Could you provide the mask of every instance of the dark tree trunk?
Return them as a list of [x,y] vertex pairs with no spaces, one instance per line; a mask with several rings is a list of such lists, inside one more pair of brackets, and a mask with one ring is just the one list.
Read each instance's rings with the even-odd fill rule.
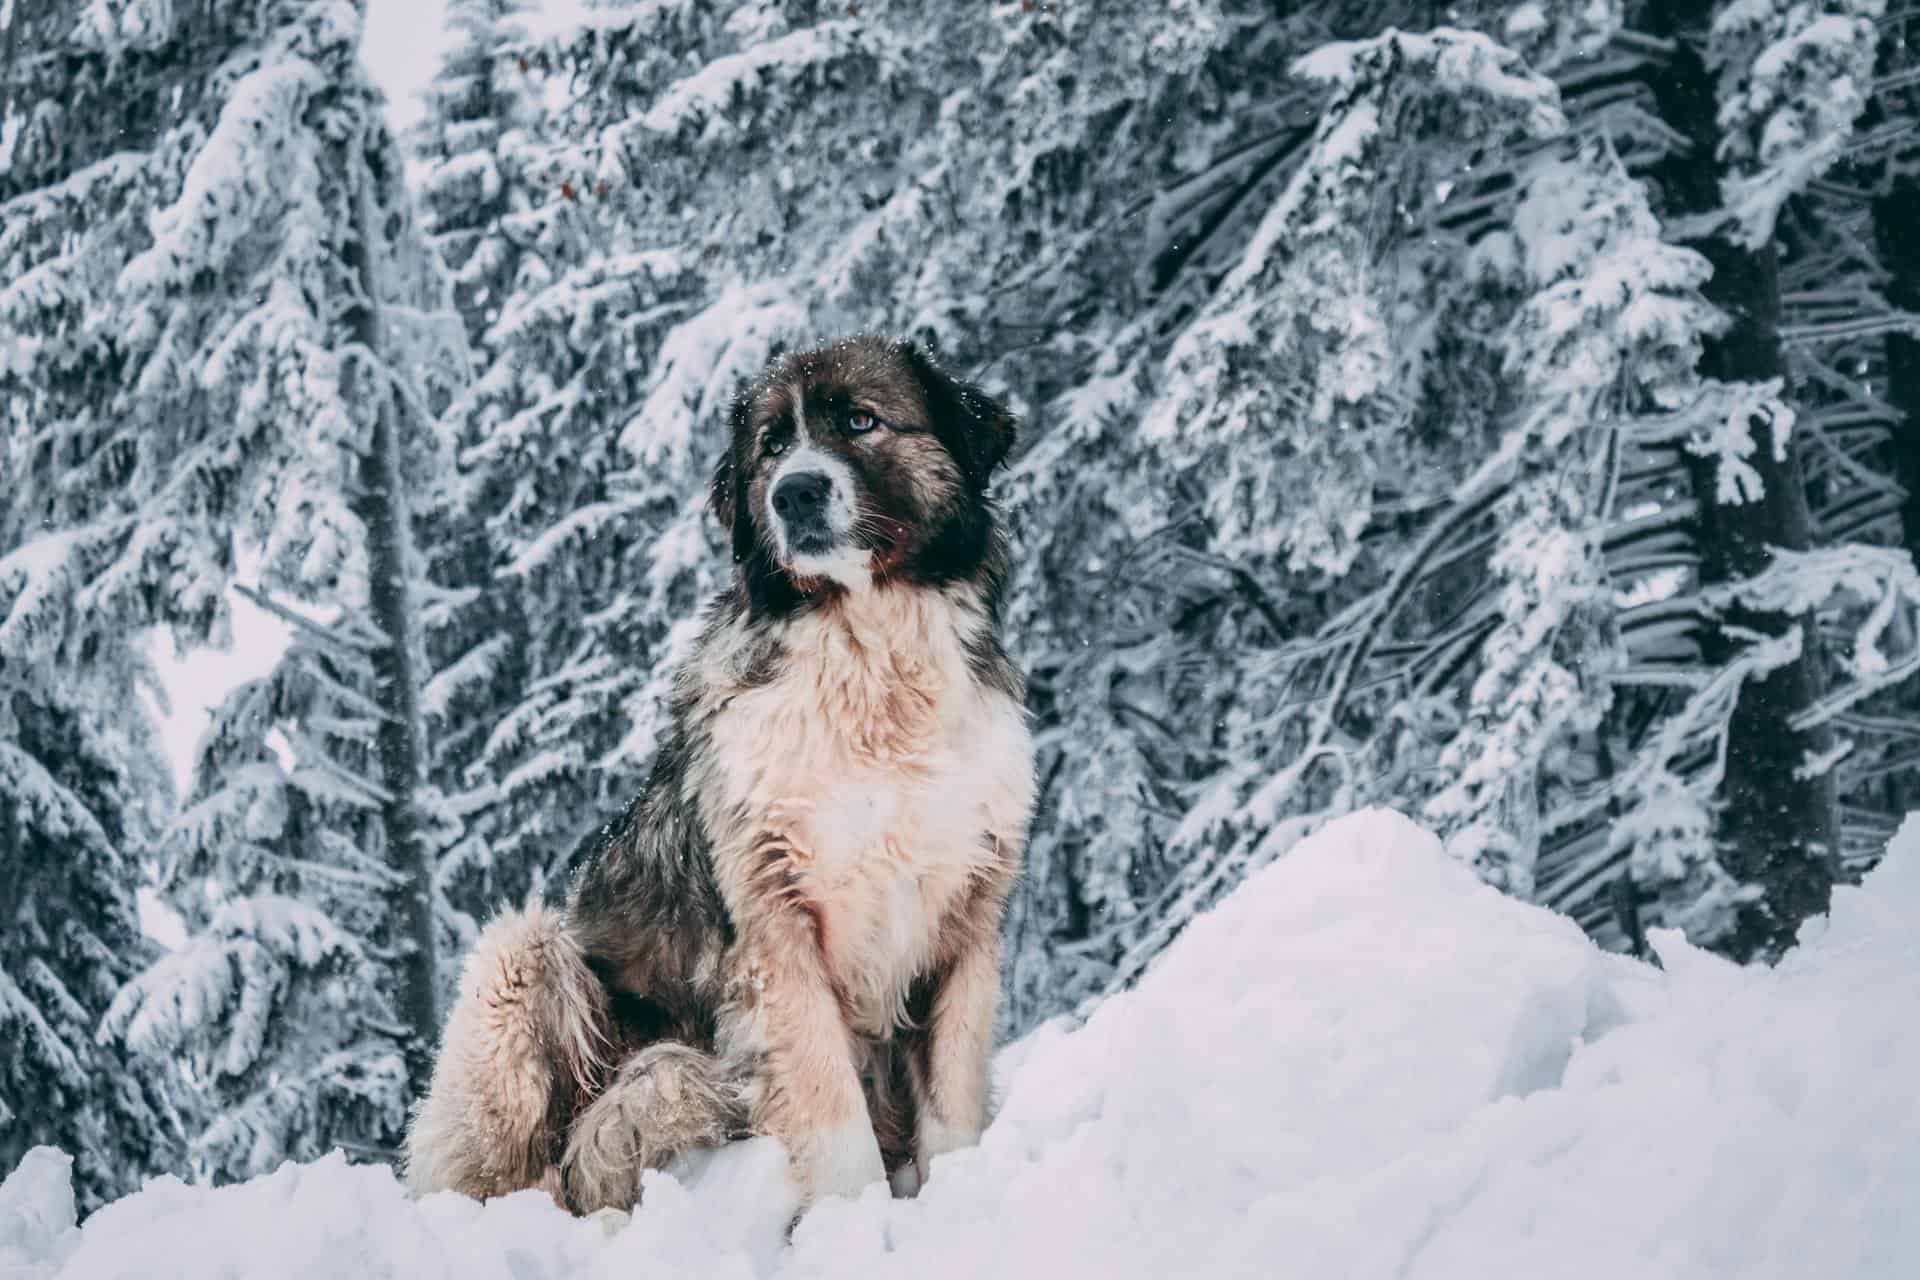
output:
[[[1902,510],[1903,542],[1920,563],[1920,336],[1893,333],[1886,339],[1887,401],[1903,415],[1904,421],[1896,426],[1893,451],[1894,477],[1907,493]],[[1884,293],[1892,305],[1911,314],[1920,314],[1920,178],[1904,174],[1894,180],[1887,194],[1874,201],[1873,216],[1880,261],[1890,274]]]
[[[1826,911],[1838,867],[1838,807],[1833,778],[1797,776],[1808,755],[1830,747],[1831,730],[1794,731],[1793,718],[1817,703],[1824,692],[1824,669],[1815,619],[1741,609],[1727,610],[1703,638],[1709,662],[1723,663],[1740,651],[1742,630],[1778,636],[1797,626],[1804,641],[1800,658],[1743,687],[1731,720],[1718,836],[1723,864],[1734,877],[1762,888],[1764,898],[1745,911],[1727,947],[1740,959],[1776,956],[1791,943],[1802,919]],[[1813,538],[1798,452],[1791,448],[1777,458],[1772,424],[1754,421],[1752,462],[1765,491],[1755,502],[1715,502],[1716,466],[1702,459],[1690,467],[1700,512],[1697,531],[1703,587],[1739,581],[1762,573],[1773,561],[1773,548],[1806,549]],[[1675,56],[1652,77],[1651,88],[1663,119],[1690,140],[1690,152],[1666,159],[1655,172],[1670,220],[1710,212],[1721,204],[1714,80],[1691,39],[1704,31],[1712,7],[1699,3],[1651,6],[1658,34],[1680,37]],[[1732,321],[1728,332],[1705,346],[1701,369],[1706,376],[1726,381],[1771,379],[1785,375],[1778,329],[1780,302],[1774,247],[1750,250],[1735,242],[1725,228],[1689,244],[1711,262],[1714,274],[1703,291]]]
[[[405,1052],[413,1097],[426,1095],[439,1023],[433,901],[433,856],[424,839],[417,801],[423,765],[412,577],[409,513],[401,460],[400,427],[406,404],[375,370],[356,366],[354,386],[373,399],[376,415],[369,447],[361,458],[353,507],[368,536],[370,613],[384,641],[370,657],[384,713],[377,736],[378,781],[388,797],[380,810],[388,864],[398,876],[388,895],[390,928],[397,972],[396,1011],[409,1031]],[[380,234],[368,176],[359,177],[354,237],[344,254],[356,272],[365,300],[346,315],[352,339],[375,361],[386,351],[378,266]]]
[[[1906,493],[1901,513],[1902,541],[1916,563],[1920,563],[1920,336],[1893,333],[1886,339],[1887,402],[1903,416],[1893,429],[1894,437],[1890,451],[1893,477]],[[1889,303],[1909,313],[1920,314],[1920,178],[1903,174],[1895,179],[1887,193],[1874,201],[1873,216],[1879,259],[1890,276],[1883,289]],[[1895,813],[1920,804],[1920,788],[1911,772],[1893,777],[1891,798]],[[1909,690],[1906,706],[1914,707],[1915,694]]]

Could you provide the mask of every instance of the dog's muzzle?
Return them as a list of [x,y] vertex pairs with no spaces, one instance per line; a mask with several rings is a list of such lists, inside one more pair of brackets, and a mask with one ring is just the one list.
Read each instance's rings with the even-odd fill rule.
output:
[[831,477],[819,471],[802,471],[782,477],[772,490],[771,503],[784,528],[786,543],[791,552],[802,555],[823,553],[831,549],[835,540],[829,516],[830,502],[833,492]]

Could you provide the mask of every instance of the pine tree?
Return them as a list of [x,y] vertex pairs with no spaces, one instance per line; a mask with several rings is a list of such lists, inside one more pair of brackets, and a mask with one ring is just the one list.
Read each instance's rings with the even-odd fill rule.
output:
[[160,840],[162,883],[190,930],[188,941],[124,987],[106,1016],[103,1032],[149,1061],[186,1060],[195,1088],[214,1105],[193,1140],[194,1164],[216,1177],[244,1177],[345,1145],[357,1154],[381,1154],[394,1144],[410,1093],[404,1026],[382,956],[394,935],[384,897],[408,882],[378,855],[382,797],[342,761],[367,752],[382,707],[364,694],[371,639],[346,631],[296,625],[288,653],[272,674],[237,687],[216,710],[196,757],[196,791]]
[[[1891,273],[1886,289],[1887,301],[1909,316],[1920,315],[1920,244],[1909,229],[1920,224],[1920,180],[1907,173],[1891,177],[1887,192],[1873,202],[1873,220],[1881,260]],[[1908,446],[1920,420],[1920,335],[1895,331],[1886,336],[1886,399],[1901,417],[1894,432]],[[1892,450],[1894,475],[1906,493],[1900,514],[1905,546],[1920,560],[1920,450],[1907,447]]]
[[[1727,739],[1727,778],[1718,834],[1730,871],[1761,888],[1730,944],[1735,954],[1772,954],[1789,943],[1801,919],[1824,909],[1828,889],[1841,872],[1843,845],[1834,763],[1850,748],[1833,734],[1831,707],[1860,695],[1841,687],[1874,677],[1858,664],[1873,646],[1869,632],[1857,633],[1854,654],[1830,652],[1831,637],[1809,608],[1826,595],[1791,584],[1793,574],[1817,561],[1794,553],[1862,531],[1836,528],[1810,508],[1808,463],[1830,445],[1822,417],[1849,411],[1833,400],[1819,352],[1791,348],[1783,337],[1783,273],[1804,270],[1795,259],[1831,260],[1829,249],[1797,230],[1810,190],[1844,157],[1872,83],[1879,3],[1826,6],[1739,4],[1654,14],[1682,36],[1666,71],[1653,84],[1667,117],[1718,165],[1673,163],[1660,176],[1672,217],[1683,220],[1716,268],[1708,293],[1731,314],[1731,328],[1708,347],[1705,368],[1723,378],[1746,378],[1768,391],[1708,442],[1694,468],[1704,582],[1731,584],[1719,626],[1707,635],[1708,656],[1724,662],[1743,647],[1738,635],[1795,636],[1798,648],[1752,677],[1732,710]],[[1772,604],[1791,604],[1805,613],[1768,613]]]
[[[723,297],[701,313],[698,253],[670,242],[686,210],[628,177],[630,161],[609,138],[632,128],[632,89],[613,69],[658,55],[653,26],[707,32],[705,14],[605,12],[586,31],[531,43],[509,10],[461,10],[469,38],[451,53],[418,138],[438,242],[461,287],[480,365],[471,385],[440,414],[441,432],[461,449],[462,480],[436,518],[463,549],[454,582],[465,587],[427,691],[435,714],[450,723],[434,773],[466,825],[464,838],[443,857],[442,873],[471,917],[556,879],[577,847],[638,786],[663,702],[675,630],[717,580],[715,546],[704,526],[702,487],[719,442],[706,428],[735,382],[767,360],[781,334],[766,330],[764,316],[796,336],[805,328],[764,292]],[[560,116],[499,133],[461,123],[478,98],[523,103],[554,94],[559,83],[580,86]]]
[[1540,840],[1579,807],[1577,739],[1600,728],[1611,706],[1613,676],[1630,660],[1614,619],[1615,584],[1605,554],[1606,529],[1616,520],[1620,462],[1633,423],[1672,417],[1697,396],[1697,336],[1713,327],[1713,313],[1697,292],[1708,271],[1700,257],[1663,245],[1643,192],[1602,137],[1588,137],[1570,157],[1546,156],[1531,164],[1510,232],[1488,235],[1475,251],[1490,276],[1506,276],[1526,293],[1503,334],[1513,420],[1496,453],[1510,456],[1511,477],[1488,511],[1498,532],[1487,562],[1498,604],[1456,729],[1435,761],[1443,782],[1424,807],[1459,856],[1476,863],[1488,880],[1522,896],[1534,897]]
[[[243,1175],[341,1140],[377,1151],[392,1149],[410,1089],[423,1083],[439,1018],[431,855],[442,806],[422,783],[418,678],[420,567],[410,548],[412,496],[443,462],[420,406],[440,368],[458,373],[458,324],[434,321],[438,285],[408,216],[400,158],[380,119],[381,101],[356,64],[361,12],[350,4],[292,1],[229,13],[160,6],[94,6],[69,38],[80,49],[141,50],[185,78],[163,95],[192,109],[159,116],[148,151],[110,156],[85,177],[130,175],[126,202],[87,203],[38,193],[15,252],[41,255],[5,308],[25,488],[17,498],[37,576],[15,596],[10,626],[45,630],[42,654],[84,646],[95,630],[167,625],[188,643],[218,634],[237,561],[252,548],[264,604],[298,619],[304,636],[268,682],[241,690],[222,709],[188,809],[161,838],[165,889],[199,936],[125,988],[105,1020],[114,1041],[170,1065],[183,1059],[211,1112],[195,1153],[215,1175]],[[55,238],[56,210],[79,224]],[[124,640],[99,658],[127,663]]]
[[[152,796],[166,791],[153,744],[100,704],[74,706],[52,690],[26,686],[16,678],[11,646],[0,646],[9,659],[0,673],[0,1165],[11,1168],[32,1145],[53,1144],[76,1156],[76,1190],[87,1209],[135,1189],[147,1175],[177,1167],[182,1153],[182,1081],[135,1065],[115,1047],[98,1044],[93,1033],[114,992],[155,949],[139,929],[133,891],[140,877],[134,861],[150,837]],[[9,557],[0,557],[0,602],[11,580]]]
[[1908,248],[1885,219],[1901,202],[1904,177],[1913,164],[1914,104],[1910,15],[1890,15],[1876,24],[1877,54],[1870,83],[1859,68],[1850,73],[1861,89],[1835,88],[1835,101],[1857,96],[1865,102],[1827,175],[1811,182],[1781,212],[1778,239],[1782,256],[1783,339],[1794,374],[1810,512],[1821,545],[1852,545],[1844,571],[1855,582],[1828,594],[1821,608],[1829,653],[1829,695],[1819,712],[1835,735],[1828,765],[1841,803],[1840,873],[1850,880],[1872,862],[1906,809],[1912,770],[1901,722],[1914,703],[1910,616],[1896,601],[1914,546],[1902,517],[1915,479],[1905,441],[1913,416],[1903,404],[1905,357],[1920,322],[1915,317]]
[[121,503],[123,484],[141,468],[140,437],[114,413],[108,386],[119,375],[119,354],[96,299],[137,246],[153,184],[166,172],[165,133],[195,115],[195,76],[208,68],[209,34],[200,17],[128,40],[81,4],[21,1],[0,14],[0,474],[7,476],[0,516],[0,1037],[0,1162],[10,1167],[29,1145],[50,1141],[74,1153],[80,1203],[89,1209],[182,1162],[185,1127],[198,1116],[190,1088],[173,1072],[146,1070],[94,1033],[114,993],[155,951],[139,929],[135,894],[171,790],[150,727],[133,709],[152,682],[140,628],[155,617],[150,600],[111,572],[123,556],[164,558],[170,531]]
[[445,12],[446,43],[436,75],[424,91],[425,115],[405,143],[419,171],[414,184],[422,228],[451,279],[453,305],[466,325],[470,342],[477,346],[514,293],[526,244],[518,217],[525,212],[528,194],[516,170],[519,156],[535,143],[542,124],[541,113],[527,95],[536,87],[527,58],[526,28],[532,6],[525,0],[452,0]]
[[[1864,158],[1862,177],[1869,179],[1872,242],[1886,276],[1882,295],[1892,314],[1883,338],[1884,380],[1872,389],[1884,388],[1885,413],[1870,405],[1862,425],[1877,446],[1878,474],[1892,479],[1898,499],[1898,542],[1915,562],[1920,562],[1920,240],[1912,229],[1920,224],[1920,158],[1915,138],[1920,138],[1920,13],[1910,9],[1887,19],[1875,97],[1861,130],[1883,140],[1881,154]],[[1909,687],[1903,696],[1848,725],[1879,747],[1868,781],[1883,811],[1896,816],[1920,805],[1920,777],[1916,777],[1908,727],[1920,709],[1920,691]]]

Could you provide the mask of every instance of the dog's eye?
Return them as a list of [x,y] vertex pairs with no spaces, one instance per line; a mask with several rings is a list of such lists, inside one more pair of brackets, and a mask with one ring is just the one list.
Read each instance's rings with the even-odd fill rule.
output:
[[765,447],[765,452],[770,456],[777,456],[785,451],[788,447],[786,439],[776,438],[768,441]]
[[873,430],[880,425],[880,420],[870,413],[856,409],[847,415],[846,422],[847,430],[853,434],[863,434]]

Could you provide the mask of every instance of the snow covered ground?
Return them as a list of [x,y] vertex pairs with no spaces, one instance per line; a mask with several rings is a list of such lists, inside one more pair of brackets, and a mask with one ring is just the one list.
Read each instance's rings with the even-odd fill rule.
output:
[[1846,889],[1777,971],[1742,970],[1661,936],[1665,972],[1595,951],[1571,923],[1483,888],[1406,819],[1379,811],[1340,820],[1259,875],[1186,933],[1135,991],[1104,1003],[1083,1027],[1047,1026],[1002,1054],[1003,1107],[980,1147],[942,1159],[918,1201],[829,1201],[781,1239],[792,1203],[780,1151],[767,1141],[741,1145],[679,1180],[659,1178],[631,1223],[573,1221],[532,1192],[481,1206],[448,1194],[410,1203],[386,1170],[330,1159],[216,1191],[160,1180],[75,1227],[64,1155],[39,1149],[0,1187],[0,1277],[231,1277],[888,1276],[1633,1277],[1908,1277],[1920,1275],[1920,816],[1912,817],[1864,889]]

